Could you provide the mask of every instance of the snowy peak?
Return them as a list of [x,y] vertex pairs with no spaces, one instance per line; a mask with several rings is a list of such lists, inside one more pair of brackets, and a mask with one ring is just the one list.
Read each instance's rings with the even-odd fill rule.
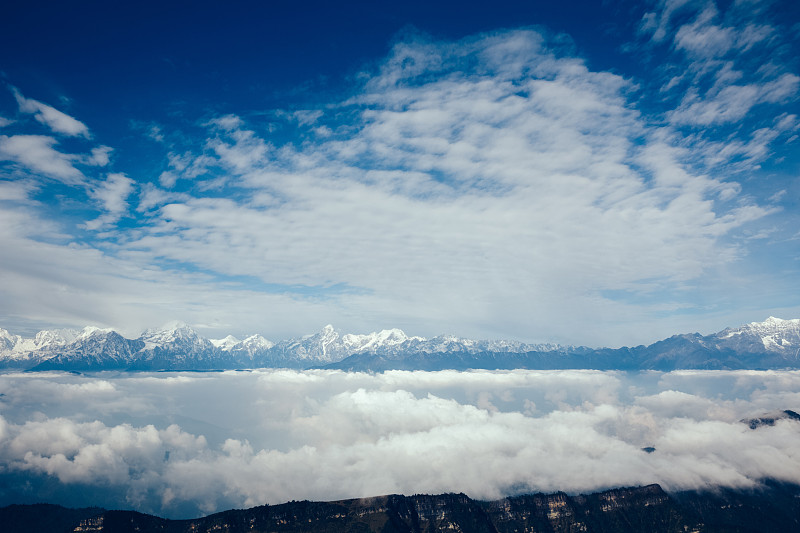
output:
[[37,349],[52,346],[59,346],[68,344],[75,341],[80,333],[78,331],[71,329],[58,329],[54,330],[42,330],[37,333],[33,341]]
[[207,340],[200,337],[199,334],[186,324],[182,322],[170,322],[159,328],[153,328],[146,330],[139,338],[145,342],[146,349],[178,344],[180,345],[193,344],[201,340],[207,342]]
[[91,326],[87,326],[79,333],[73,341],[81,339],[85,339],[94,336],[103,336],[113,332],[113,329],[109,328],[102,328]]
[[332,362],[341,358],[338,354],[340,342],[339,335],[335,330],[331,324],[324,326],[320,332],[297,339],[282,341],[275,345],[277,360],[292,361],[296,362],[301,361]]
[[224,352],[245,352],[252,355],[260,351],[267,351],[275,345],[271,342],[259,334],[248,336],[245,340],[240,340],[230,335],[223,339],[213,340],[209,340],[215,347]]
[[421,337],[408,337],[402,330],[394,328],[363,335],[351,334],[343,335],[341,340],[343,348],[351,353],[357,353],[402,345],[411,341],[416,341],[421,342],[426,340]]
[[800,348],[800,319],[786,320],[770,316],[764,322],[754,322],[735,328],[728,328],[712,336],[716,338],[720,344],[740,351],[760,349],[770,352],[779,353],[797,353]]
[[10,334],[7,330],[0,328],[0,352],[13,350],[16,344],[22,340],[22,338],[18,336]]
[[334,342],[339,338],[339,334],[337,333],[332,325],[328,324],[318,333],[309,338],[320,343],[320,346],[325,346],[329,345]]
[[[783,319],[770,316],[761,324],[768,324],[777,326],[781,327],[796,326],[800,325],[800,319]],[[751,325],[758,324],[760,323],[753,322]]]
[[224,351],[230,351],[233,347],[241,342],[235,337],[231,335],[227,335],[224,339],[209,339],[209,340],[213,346],[220,349]]
[[249,349],[262,349],[266,350],[272,348],[275,344],[262,336],[258,334],[247,337],[237,345]]

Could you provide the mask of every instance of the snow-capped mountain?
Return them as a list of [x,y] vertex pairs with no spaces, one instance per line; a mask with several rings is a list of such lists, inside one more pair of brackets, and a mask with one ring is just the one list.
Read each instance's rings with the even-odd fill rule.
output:
[[18,335],[11,335],[6,329],[0,329],[0,360],[5,356],[10,359],[21,361],[31,361],[32,353],[42,350],[65,346],[75,341],[82,334],[81,330],[65,329],[44,330],[37,333],[35,337],[31,338],[24,338]]
[[136,354],[145,346],[141,340],[130,340],[123,337],[118,333],[110,329],[102,329],[94,327],[87,327],[71,342],[67,344],[51,344],[37,351],[40,362],[33,368],[37,370],[55,370],[59,369],[80,370],[103,370],[111,368],[127,368],[136,358]]
[[220,351],[226,354],[236,362],[237,367],[242,368],[251,368],[265,366],[269,366],[264,364],[266,356],[274,345],[274,343],[257,334],[248,337],[241,341],[230,335],[224,339],[211,341]]
[[222,339],[209,339],[210,342],[217,348],[223,351],[229,351],[235,346],[242,341],[231,335],[229,335]]
[[17,335],[11,335],[7,330],[0,328],[0,352],[5,352],[10,351],[20,342],[22,338]]
[[327,325],[319,333],[298,339],[279,342],[272,350],[272,366],[289,366],[300,367],[310,363],[314,366],[333,365],[349,357],[361,355],[368,360],[373,356],[389,359],[399,360],[410,356],[425,357],[437,354],[479,354],[487,352],[508,353],[524,353],[536,351],[550,351],[567,350],[571,348],[550,344],[528,344],[512,341],[479,341],[451,336],[439,336],[429,339],[416,336],[409,336],[399,329],[389,329],[367,334],[351,334],[339,335],[331,325]]
[[735,328],[728,328],[712,336],[721,347],[730,348],[738,352],[752,352],[762,350],[797,357],[800,353],[800,319],[786,320],[770,316],[765,322],[754,322]]
[[[41,361],[43,357],[48,357],[56,350],[75,342],[83,332],[79,330],[67,329],[44,330],[39,332],[32,338],[25,338],[18,335],[12,335],[4,329],[0,329],[0,369],[4,366],[12,368],[27,368],[33,366]],[[97,328],[86,328],[92,330]]]
[[186,324],[181,322],[171,322],[160,328],[146,329],[139,338],[145,343],[144,350],[152,353],[167,352],[175,352],[178,357],[188,357],[194,354],[199,354],[213,349],[214,345],[207,339],[201,336],[194,330]]
[[331,325],[327,325],[320,332],[297,339],[292,339],[279,342],[272,348],[272,357],[276,362],[284,361],[291,366],[297,366],[290,363],[326,364],[341,359],[339,335]]
[[186,324],[177,322],[143,332],[137,339],[126,339],[113,330],[88,327],[81,330],[45,330],[28,339],[0,329],[0,368],[42,370],[213,370],[270,367],[293,368],[328,367],[349,370],[425,369],[512,368],[554,369],[558,368],[631,369],[722,368],[800,368],[800,319],[786,320],[771,317],[763,322],[756,322],[705,336],[696,333],[676,335],[648,346],[614,349],[596,349],[548,344],[528,344],[512,341],[471,340],[448,335],[426,338],[407,335],[399,329],[388,329],[367,334],[340,334],[329,324],[314,334],[274,343],[257,334],[240,340],[232,336],[210,340],[203,337]]
[[343,335],[341,339],[341,347],[348,355],[356,353],[362,353],[366,351],[384,351],[389,352],[401,350],[405,347],[415,346],[426,341],[421,337],[409,337],[402,330],[394,328],[364,335],[350,334]]

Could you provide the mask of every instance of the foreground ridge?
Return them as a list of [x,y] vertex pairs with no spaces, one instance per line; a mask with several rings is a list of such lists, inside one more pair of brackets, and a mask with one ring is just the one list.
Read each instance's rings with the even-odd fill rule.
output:
[[721,489],[710,492],[691,491],[669,495],[658,485],[615,489],[588,495],[572,496],[563,493],[522,495],[486,502],[474,500],[463,494],[421,495],[407,496],[393,495],[327,502],[294,501],[278,505],[227,511],[192,520],[170,520],[132,511],[108,511],[96,508],[68,509],[53,505],[13,505],[0,509],[0,521],[7,533],[27,533],[36,531],[125,533],[137,531],[174,533],[315,532],[349,532],[414,533],[447,531],[507,533],[516,532],[661,532],[796,531],[800,525],[800,486],[770,482],[760,489],[748,491]]

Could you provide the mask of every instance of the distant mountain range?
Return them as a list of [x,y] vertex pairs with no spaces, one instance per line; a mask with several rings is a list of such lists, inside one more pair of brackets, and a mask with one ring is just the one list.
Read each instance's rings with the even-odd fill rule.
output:
[[0,328],[0,369],[37,371],[46,370],[85,371],[117,370],[144,371],[179,370],[196,371],[265,368],[325,368],[355,371],[474,369],[581,369],[620,370],[731,369],[800,369],[800,319],[787,320],[771,317],[763,322],[756,322],[704,336],[697,333],[676,335],[650,345],[613,349],[466,339],[448,336],[430,338],[410,337],[397,328],[364,335],[340,334],[329,325],[316,334],[274,343],[259,335],[240,340],[230,336],[220,339],[206,339],[184,323],[173,323],[158,329],[148,329],[135,339],[128,339],[113,330],[87,327],[82,330],[42,330],[33,338],[24,338]]
[[508,533],[525,531],[562,533],[583,532],[623,533],[778,532],[798,531],[800,527],[800,486],[768,482],[763,488],[753,490],[718,489],[711,491],[695,491],[667,494],[657,485],[615,489],[587,495],[570,496],[564,493],[521,495],[488,502],[474,500],[463,494],[421,495],[407,496],[393,495],[329,502],[295,501],[278,505],[226,511],[201,518],[186,520],[170,520],[132,511],[109,511],[98,508],[70,509],[48,504],[16,505],[0,508],[0,522],[7,533],[71,532],[122,533],[141,532],[191,533],[328,532],[433,533],[437,532]]

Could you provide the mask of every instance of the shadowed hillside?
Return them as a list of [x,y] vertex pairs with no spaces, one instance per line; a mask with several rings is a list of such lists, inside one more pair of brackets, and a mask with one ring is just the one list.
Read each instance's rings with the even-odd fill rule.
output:
[[106,511],[99,509],[70,509],[49,505],[15,505],[0,509],[0,520],[6,533],[59,532],[91,532],[118,533],[151,532],[175,533],[314,532],[322,533],[347,532],[405,533],[462,532],[512,533],[516,532],[543,533],[599,532],[606,533],[711,532],[715,533],[797,531],[800,526],[800,486],[772,483],[761,489],[752,491],[722,490],[711,492],[684,492],[670,496],[657,485],[609,490],[588,495],[570,496],[564,493],[523,495],[487,502],[474,500],[462,494],[424,495],[406,496],[394,495],[329,502],[294,501],[278,505],[227,511],[192,520],[169,520],[132,511]]

